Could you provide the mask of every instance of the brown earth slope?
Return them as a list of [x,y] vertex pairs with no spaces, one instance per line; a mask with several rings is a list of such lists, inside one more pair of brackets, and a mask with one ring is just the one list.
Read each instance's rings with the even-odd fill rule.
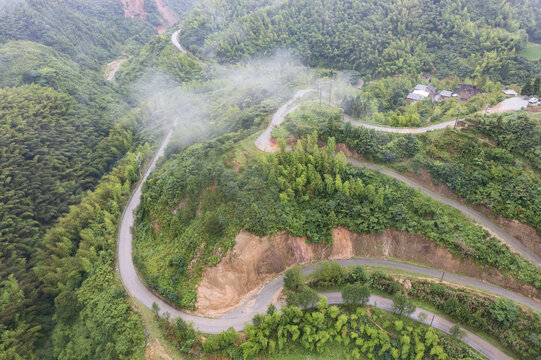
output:
[[525,295],[541,298],[541,292],[532,287],[517,283],[515,279],[505,276],[498,270],[488,267],[481,268],[468,259],[456,258],[447,250],[439,247],[422,236],[391,229],[376,234],[355,234],[344,228],[336,228],[333,232],[334,243],[328,247],[306,243],[304,238],[295,237],[283,232],[273,236],[259,237],[244,231],[238,234],[235,246],[220,263],[203,274],[203,279],[197,291],[197,313],[206,316],[218,316],[231,310],[248,299],[262,288],[264,284],[291,266],[298,264],[307,264],[324,259],[347,259],[353,257],[395,258],[421,264],[450,272],[462,274],[482,279]]
[[[148,15],[144,9],[145,0],[121,0],[124,7],[125,17],[129,17],[131,18],[138,17],[141,19],[146,20]],[[161,16],[166,22],[169,27],[175,24],[178,20],[176,14],[165,4],[163,0],[154,0],[157,8]],[[167,31],[167,27],[160,25],[156,26],[158,32],[161,33]]]
[[[426,188],[448,198],[456,201],[473,209],[487,217],[499,226],[538,256],[541,256],[541,236],[534,227],[520,222],[516,220],[505,218],[500,215],[496,214],[487,207],[480,205],[474,205],[457,196],[447,185],[441,182],[435,184],[433,178],[429,172],[421,168],[419,174],[409,173],[403,173]],[[344,152],[346,156],[355,158],[364,161],[363,157],[359,154],[348,149],[345,144],[339,143],[336,150]]]

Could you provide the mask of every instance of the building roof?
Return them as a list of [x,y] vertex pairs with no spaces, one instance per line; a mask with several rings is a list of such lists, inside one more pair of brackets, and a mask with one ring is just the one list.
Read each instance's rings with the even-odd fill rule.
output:
[[443,90],[438,94],[442,97],[451,97],[453,94],[453,92],[448,90]]
[[[406,97],[406,99],[411,100],[412,100],[416,101],[425,99],[429,96],[428,95],[424,96],[424,95],[417,93],[421,91],[415,91],[411,93]],[[425,91],[424,93],[426,93]]]
[[506,90],[502,90],[502,91],[505,95],[516,96],[519,94],[515,91],[510,89],[504,89]]
[[436,92],[436,88],[430,85],[427,85],[419,84],[415,86],[414,91],[418,91],[417,90],[421,91],[425,91],[429,92],[434,93]]

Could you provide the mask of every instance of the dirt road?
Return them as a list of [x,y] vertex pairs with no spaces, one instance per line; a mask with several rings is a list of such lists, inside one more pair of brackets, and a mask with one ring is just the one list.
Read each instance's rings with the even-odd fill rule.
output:
[[108,64],[107,63],[108,71],[106,75],[106,80],[109,81],[114,81],[115,77],[116,74],[120,67],[128,58],[126,55],[124,58],[117,60],[113,61]]

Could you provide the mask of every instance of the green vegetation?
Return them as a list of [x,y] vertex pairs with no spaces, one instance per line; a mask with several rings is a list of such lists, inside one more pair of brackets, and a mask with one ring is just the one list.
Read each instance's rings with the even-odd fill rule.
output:
[[[253,324],[246,324],[243,336],[230,329],[218,335],[207,336],[201,347],[206,354],[233,359],[252,359],[262,357],[276,359],[293,359],[295,354],[301,354],[320,359],[328,359],[329,350],[333,350],[334,357],[338,356],[348,359],[365,359],[369,358],[386,359],[412,358],[417,359],[447,359],[451,356],[455,359],[480,359],[484,358],[452,337],[407,318],[375,308],[352,307],[351,311],[335,306],[328,306],[325,298],[321,298],[317,304],[317,308],[303,311],[297,307],[282,308],[283,314],[270,309],[266,315],[256,315],[253,320]],[[162,328],[172,335],[169,339],[180,349],[189,355],[201,357],[200,346],[201,338],[197,335],[180,319],[174,325],[165,320],[159,320],[162,324]]]
[[534,79],[528,79],[525,84],[521,90],[522,95],[529,96],[534,96],[541,97],[541,77],[537,77]]
[[[405,170],[415,173],[423,169],[427,170],[432,176],[434,180],[443,182],[458,195],[471,203],[485,206],[495,212],[531,225],[541,231],[541,180],[539,170],[541,127],[538,120],[525,114],[512,114],[501,116],[480,117],[469,120],[479,123],[478,128],[470,128],[460,131],[448,129],[433,134],[403,135],[380,133],[360,127],[354,127],[341,121],[338,110],[326,107],[321,108],[314,104],[308,104],[298,109],[280,126],[296,137],[302,137],[318,128],[321,140],[325,141],[330,137],[334,137],[338,143],[345,143],[348,148],[373,161],[388,164],[401,171]],[[481,141],[486,136],[492,141]]]
[[142,202],[138,214],[134,258],[136,265],[147,284],[175,304],[190,308],[196,304],[195,288],[200,281],[202,272],[208,267],[216,265],[234,244],[236,236],[242,228],[261,236],[284,230],[295,236],[306,236],[310,243],[332,243],[331,229],[342,226],[356,233],[371,233],[392,227],[424,236],[457,255],[471,259],[480,265],[489,265],[517,278],[521,282],[541,288],[541,275],[538,270],[460,214],[392,179],[368,170],[347,165],[344,154],[334,157],[334,146],[329,138],[329,148],[319,150],[313,137],[299,143],[295,151],[281,151],[276,154],[248,160],[246,165],[237,170],[235,143],[246,135],[238,134],[225,136],[209,142],[192,146],[172,158],[148,180],[144,189]]
[[452,90],[462,83],[475,84],[483,92],[463,102],[455,98],[446,99],[437,102],[433,101],[432,97],[411,103],[406,101],[406,97],[417,84],[423,83],[421,76],[396,76],[371,82],[363,87],[361,92],[348,86],[344,89],[338,88],[337,92],[341,90],[343,98],[341,105],[345,113],[366,122],[386,125],[394,127],[412,127],[423,126],[433,123],[455,120],[459,118],[464,118],[499,102],[506,98],[501,91],[502,84],[492,82],[484,76],[477,77],[475,81],[468,79],[462,81],[455,77],[439,80],[433,77],[430,84],[439,90]]
[[1,5],[0,12],[0,44],[12,40],[28,40],[52,47],[58,51],[69,56],[76,62],[97,69],[101,68],[103,63],[122,52],[129,52],[144,44],[155,32],[151,25],[140,20],[125,18],[122,2],[114,0],[102,0],[98,3],[83,0],[41,1],[11,1]]
[[[405,281],[397,281],[397,278],[404,278],[404,274],[395,278],[386,274],[380,270],[371,272],[360,266],[345,268],[334,262],[324,262],[317,267],[315,272],[307,280],[307,286],[317,290],[325,290],[329,285],[329,278],[334,279],[333,288],[343,288],[343,298],[347,288],[354,286],[363,286],[374,292],[392,297],[397,313],[409,313],[415,309],[411,299],[434,308],[447,316],[452,320],[469,327],[472,331],[487,334],[522,359],[537,359],[541,349],[541,315],[530,310],[521,309],[510,300],[480,295],[479,293],[425,280],[420,280],[412,276],[405,275],[409,287],[404,286]],[[461,335],[458,327],[455,335]],[[336,277],[337,272],[342,275]]]
[[537,313],[521,310],[513,303],[505,299],[493,299],[482,297],[466,291],[424,281],[413,281],[409,295],[435,307],[457,321],[469,327],[474,331],[480,331],[490,335],[507,348],[511,350],[522,359],[538,359],[541,352],[541,316]]
[[172,76],[176,80],[180,82],[205,79],[206,75],[203,69],[203,64],[199,63],[193,55],[182,53],[170,43],[170,36],[166,35],[152,38],[141,50],[136,57],[130,58],[120,69],[115,77],[121,83],[131,82],[141,77],[145,72],[160,71],[164,72]]
[[[102,63],[122,53],[134,51],[155,33],[151,26],[139,20],[125,19],[121,2],[107,0],[96,2],[69,0],[65,1],[11,1],[0,5],[0,122],[0,296],[0,359],[124,357],[142,353],[144,342],[139,321],[125,300],[125,295],[115,282],[110,265],[114,258],[116,227],[123,202],[138,174],[129,167],[137,164],[131,154],[129,165],[117,163],[146,140],[153,141],[161,132],[159,125],[152,128],[150,122],[158,123],[144,107],[132,110],[139,103],[125,94],[127,90],[105,82],[102,72]],[[65,223],[50,230],[63,215],[71,222],[68,233],[56,238],[50,232],[69,227]],[[88,194],[106,173],[112,174],[101,181],[101,190]],[[77,249],[92,244],[83,256]],[[83,205],[73,207],[83,200]]]
[[[132,311],[125,298],[126,294],[115,280],[111,265],[114,260],[117,229],[122,207],[131,192],[131,185],[138,179],[138,164],[134,154],[130,154],[108,175],[103,179],[93,192],[88,192],[79,205],[71,207],[69,213],[60,219],[58,224],[48,231],[42,244],[28,244],[22,249],[28,253],[31,260],[28,264],[17,262],[13,265],[20,268],[8,268],[13,274],[0,284],[2,331],[2,344],[0,350],[7,359],[35,358],[53,324],[49,316],[54,309],[54,328],[51,341],[45,352],[44,358],[64,359],[105,357],[110,358],[128,357],[142,353],[144,346],[144,335],[138,318]],[[14,261],[24,253],[11,251],[11,256]]]
[[190,50],[204,57],[214,56],[221,62],[234,62],[244,57],[270,53],[275,48],[291,48],[300,56],[305,64],[312,67],[323,67],[358,70],[363,76],[374,78],[402,73],[438,72],[443,77],[450,75],[466,77],[474,73],[491,76],[496,81],[515,82],[538,73],[540,66],[515,55],[527,44],[527,32],[533,34],[539,26],[535,14],[531,9],[539,7],[532,1],[509,2],[501,1],[451,1],[429,2],[410,0],[404,3],[395,0],[367,1],[334,0],[324,2],[312,0],[275,2],[241,0],[235,1],[205,0],[194,9],[183,23],[182,41]]
[[541,44],[534,43],[532,42],[528,42],[525,48],[521,51],[520,55],[531,61],[536,61],[540,59],[541,59]]

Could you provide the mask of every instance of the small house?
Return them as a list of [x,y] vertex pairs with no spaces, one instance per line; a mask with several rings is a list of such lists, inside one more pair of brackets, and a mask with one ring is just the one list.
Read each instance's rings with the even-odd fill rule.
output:
[[424,91],[429,93],[429,95],[433,95],[436,93],[437,89],[434,87],[430,85],[425,85],[419,84],[415,86],[414,91]]
[[415,90],[408,94],[408,95],[406,98],[406,100],[413,101],[419,101],[428,98],[430,95],[430,93],[426,91],[422,90]]
[[433,101],[436,102],[437,102],[449,99],[450,98],[454,95],[453,92],[452,92],[448,90],[444,90],[440,91],[435,97],[434,95]]

